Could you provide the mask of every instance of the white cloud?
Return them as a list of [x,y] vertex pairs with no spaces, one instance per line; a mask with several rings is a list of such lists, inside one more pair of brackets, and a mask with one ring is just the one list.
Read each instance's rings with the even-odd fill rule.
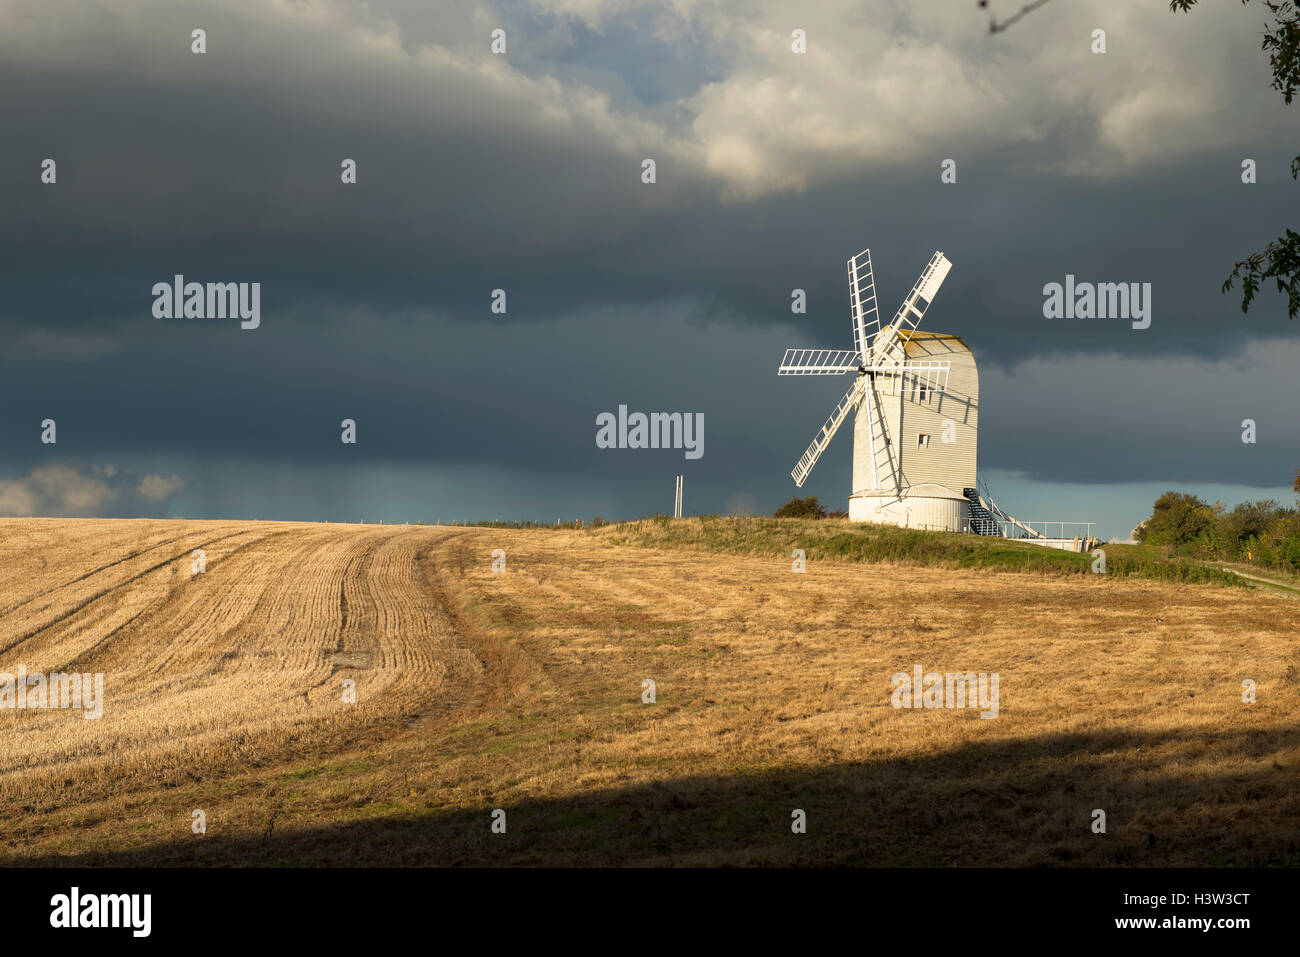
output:
[[47,466],[34,469],[25,479],[0,481],[0,514],[17,516],[46,515],[77,515],[93,513],[110,503],[120,493],[106,482],[92,475],[84,475],[67,466]]
[[52,465],[35,468],[23,479],[0,480],[0,515],[18,517],[41,516],[51,517],[103,515],[112,509],[137,497],[156,502],[168,498],[187,483],[178,476],[147,475],[136,484],[112,465],[94,466],[84,473],[67,465]]
[[[1064,172],[1089,175],[1121,175],[1193,149],[1220,147],[1228,136],[1246,139],[1257,126],[1245,104],[1271,102],[1252,19],[1240,10],[1197,10],[1189,17],[1175,18],[1161,2],[1130,7],[1097,1],[1046,6],[1001,35],[990,36],[975,10],[958,10],[950,3],[832,3],[804,9],[771,0],[754,9],[723,6],[709,25],[714,41],[733,44],[739,50],[724,79],[703,88],[691,100],[693,130],[708,167],[743,195],[801,188],[845,174],[927,160],[936,170],[942,157],[972,158],[989,149],[1056,139],[1070,150]],[[796,26],[807,31],[808,53],[791,53],[790,28]],[[1107,31],[1107,53],[1090,52],[1093,28]]]
[[[446,5],[379,0],[364,5],[318,0],[311,2],[230,5],[227,27],[211,40],[209,57],[221,57],[225,85],[252,95],[253,89],[304,123],[333,123],[343,98],[385,103],[379,122],[416,130],[432,122],[446,139],[475,136],[487,123],[521,145],[567,141],[575,151],[602,148],[633,158],[671,158],[690,175],[713,179],[728,197],[802,190],[841,177],[929,162],[937,184],[939,160],[1052,139],[1070,151],[1064,171],[1089,175],[1118,175],[1165,161],[1169,156],[1238,139],[1258,145],[1260,108],[1278,107],[1258,45],[1258,19],[1236,5],[1200,5],[1189,15],[1174,15],[1162,1],[1127,5],[1090,0],[1052,3],[995,36],[978,8],[942,0],[830,0],[810,6],[779,0],[731,4],[705,0],[535,0],[522,8],[505,2]],[[112,54],[140,75],[174,75],[173,56],[158,35],[141,44],[139,24],[151,23],[154,34],[171,30],[172,5],[151,0],[109,0],[99,7],[114,10],[131,34],[106,43],[104,20],[79,24],[60,0],[17,2],[0,40],[0,54],[22,61],[77,63]],[[711,64],[708,78],[667,105],[610,95],[632,71],[672,71],[673,63],[645,53],[668,46]],[[582,59],[581,36],[612,37],[619,25],[640,38],[622,63]],[[490,54],[489,30],[513,22],[507,56]],[[790,51],[793,28],[807,31],[807,54]],[[1107,30],[1107,53],[1090,52],[1092,30]],[[284,82],[266,85],[268,61]],[[318,97],[302,96],[303,83],[319,90]],[[134,47],[124,59],[115,41]]]
[[183,488],[187,484],[185,480],[176,475],[166,476],[152,474],[144,477],[137,487],[137,494],[149,500],[160,500],[168,497]]

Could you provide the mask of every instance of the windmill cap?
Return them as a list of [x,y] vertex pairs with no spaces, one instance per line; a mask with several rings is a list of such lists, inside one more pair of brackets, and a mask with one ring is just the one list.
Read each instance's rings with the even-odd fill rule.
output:
[[916,330],[911,331],[900,331],[898,335],[900,339],[904,341],[941,340],[954,340],[958,342],[969,351],[972,351],[967,343],[959,336],[951,334],[939,333]]

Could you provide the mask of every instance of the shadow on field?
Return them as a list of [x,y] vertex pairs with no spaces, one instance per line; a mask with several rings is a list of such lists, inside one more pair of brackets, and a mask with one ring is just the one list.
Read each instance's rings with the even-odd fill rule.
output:
[[[142,849],[23,859],[20,863],[45,866],[512,865],[758,865],[769,864],[909,866],[1040,865],[1300,865],[1300,725],[1264,729],[1158,733],[1113,731],[972,743],[954,751],[910,758],[718,777],[685,776],[627,788],[598,790],[568,799],[531,800],[506,806],[507,834],[490,833],[491,804],[471,812],[419,808],[432,794],[409,798],[409,810],[356,823],[301,829],[278,827],[268,836],[224,837],[216,831]],[[807,812],[807,834],[791,833],[792,810]],[[1107,834],[1092,833],[1093,809],[1107,814]]]

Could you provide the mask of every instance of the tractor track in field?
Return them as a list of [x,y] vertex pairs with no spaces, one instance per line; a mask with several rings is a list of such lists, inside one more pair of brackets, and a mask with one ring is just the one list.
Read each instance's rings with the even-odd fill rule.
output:
[[[133,626],[155,616],[165,619],[165,611],[179,600],[180,594],[187,586],[199,584],[193,575],[151,600],[149,604],[136,611],[130,618],[116,626],[93,645],[81,651],[78,657],[67,663],[64,668],[76,670],[89,663],[91,657],[112,654],[116,642],[129,638]],[[285,531],[275,531],[241,544],[221,556],[222,564],[229,563],[242,553],[266,544],[285,534]],[[165,562],[123,583],[129,584],[157,571],[169,564]],[[159,656],[152,671],[144,674],[158,673],[166,666],[167,660]],[[196,547],[205,549],[223,539],[216,539]],[[187,557],[183,553],[180,557],[182,561]],[[225,537],[232,538],[241,533]],[[208,579],[201,579],[204,585]]]
[[[174,534],[45,588],[11,608],[9,621],[40,603],[41,617],[4,645],[5,654],[26,653],[30,670],[105,673],[106,716],[97,722],[68,722],[55,712],[0,715],[0,795],[63,770],[74,778],[95,767],[84,801],[125,775],[115,754],[146,762],[158,780],[200,780],[227,773],[235,766],[257,767],[309,753],[325,755],[429,730],[485,698],[485,656],[459,634],[450,580],[433,571],[451,537],[430,527],[368,528],[302,525],[225,527],[220,535]],[[90,548],[119,548],[123,542],[40,533],[45,548],[81,557]],[[206,571],[198,575],[171,565],[198,546],[208,551]],[[0,565],[0,586],[21,560],[30,568],[32,560],[15,548]],[[357,704],[345,706],[338,689],[344,677],[356,680]],[[79,586],[92,589],[58,606],[57,596]]]
[[1251,587],[1272,594],[1295,599],[1300,599],[1300,589],[1277,581],[1248,574],[1226,566],[1219,566],[1248,582]]
[[[169,545],[187,536],[181,535],[155,544],[98,567],[76,577],[53,585],[12,605],[0,608],[0,619],[42,597],[67,588],[117,566],[130,561],[158,548]],[[42,559],[42,568],[46,567],[46,563]]]
[[[96,602],[141,579],[185,557],[184,553],[173,555],[123,580],[96,592],[53,619],[28,630],[0,649],[0,654],[7,654],[50,628],[63,623]],[[207,548],[217,543],[247,533],[242,531],[212,539],[194,546],[198,548]],[[116,566],[154,550],[150,548],[118,561],[110,563],[94,573]],[[47,595],[92,577],[88,573],[65,584],[46,591]],[[27,601],[18,605],[0,617],[6,617],[14,611],[31,603]],[[171,544],[185,535],[161,544]]]

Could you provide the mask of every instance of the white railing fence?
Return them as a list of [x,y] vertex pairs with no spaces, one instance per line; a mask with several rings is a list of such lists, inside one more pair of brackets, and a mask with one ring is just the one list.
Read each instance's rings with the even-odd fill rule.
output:
[[993,520],[997,523],[1003,537],[1012,538],[1027,538],[1032,537],[1025,531],[1026,527],[1040,537],[1054,539],[1093,538],[1092,531],[1096,523],[1092,522],[1066,521],[1019,521],[1015,524],[1005,521],[995,515]]

